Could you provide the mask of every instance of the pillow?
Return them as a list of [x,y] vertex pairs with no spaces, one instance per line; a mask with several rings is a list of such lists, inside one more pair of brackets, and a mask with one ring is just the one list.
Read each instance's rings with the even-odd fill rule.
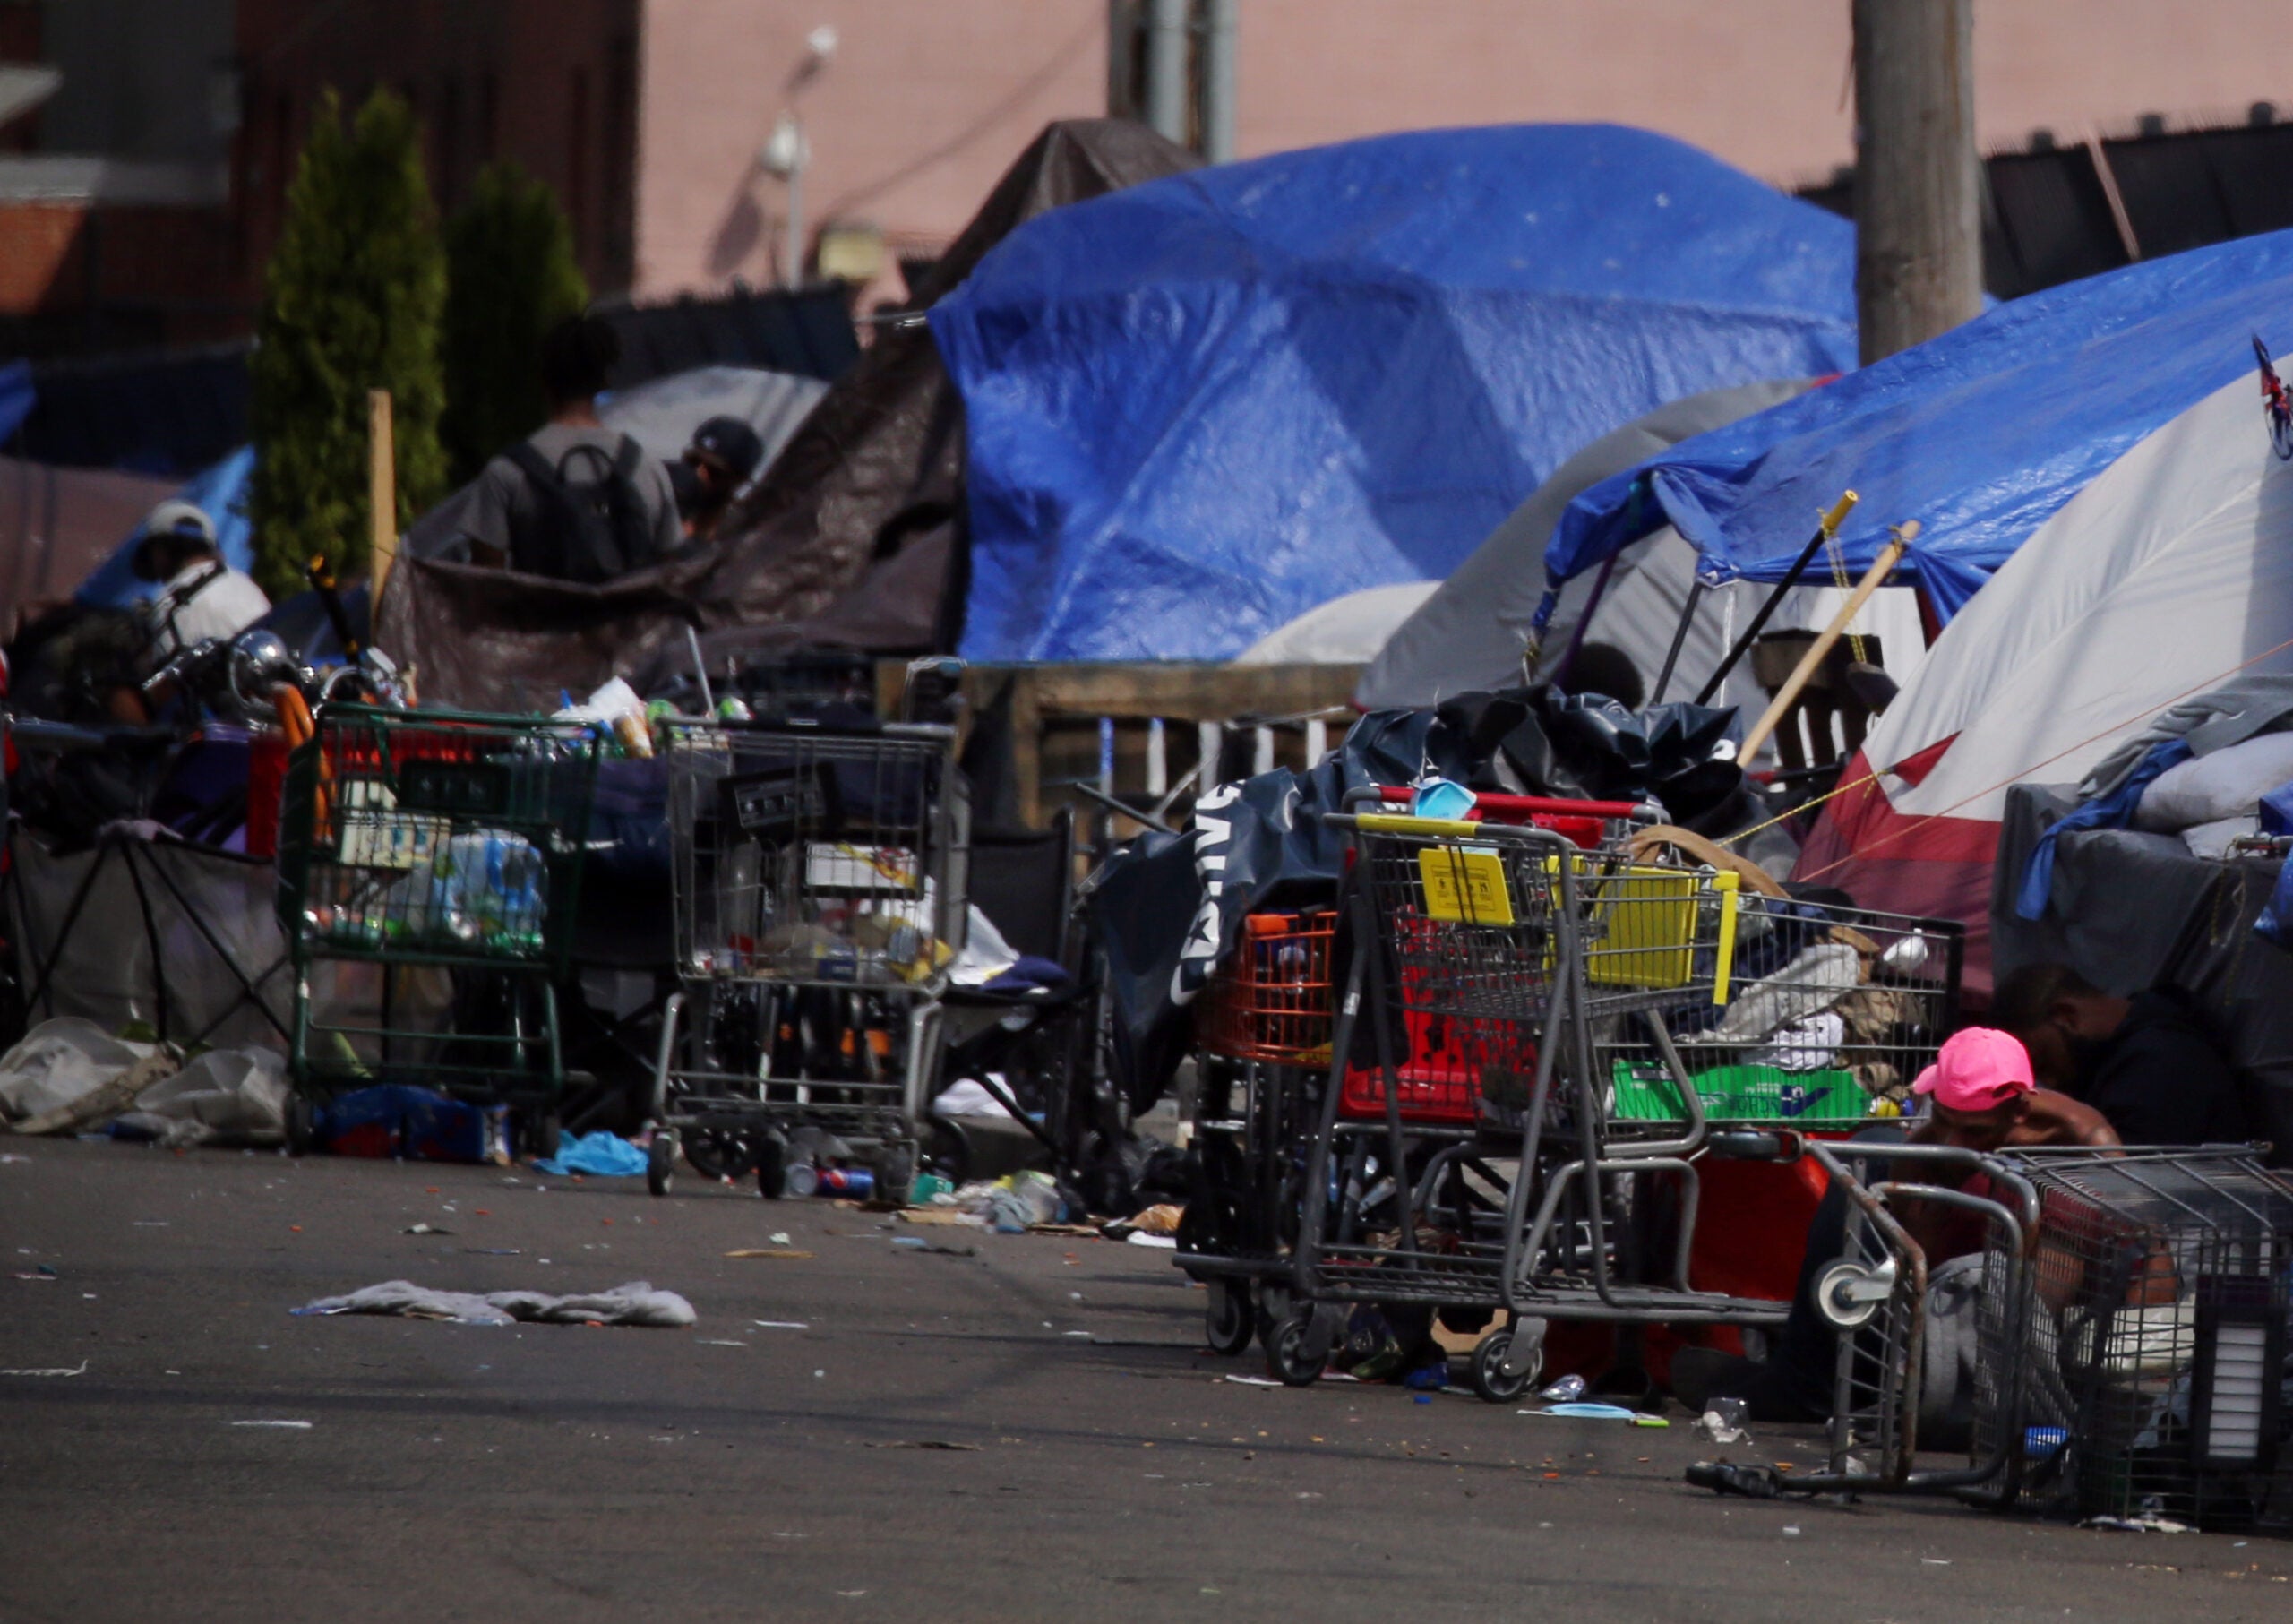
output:
[[2194,826],[2181,831],[2181,839],[2193,855],[2206,861],[2221,861],[2229,856],[2230,845],[2238,838],[2259,833],[2259,820],[2246,815]]
[[2133,819],[2135,829],[2173,834],[2200,824],[2255,814],[2261,796],[2293,779],[2293,731],[2260,735],[2230,747],[2180,763],[2163,773],[2144,790]]

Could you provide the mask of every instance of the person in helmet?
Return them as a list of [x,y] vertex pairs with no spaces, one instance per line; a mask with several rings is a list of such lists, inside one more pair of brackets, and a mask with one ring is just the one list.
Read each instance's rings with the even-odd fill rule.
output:
[[230,568],[220,554],[211,518],[194,503],[174,497],[157,505],[145,519],[131,564],[139,580],[162,584],[150,608],[151,633],[150,662],[153,667],[205,640],[228,640],[268,613],[271,606],[265,593],[249,576]]

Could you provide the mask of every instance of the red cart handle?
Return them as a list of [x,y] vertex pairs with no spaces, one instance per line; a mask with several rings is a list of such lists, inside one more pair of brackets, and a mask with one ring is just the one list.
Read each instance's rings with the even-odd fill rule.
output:
[[[1542,815],[1621,819],[1634,817],[1641,810],[1635,803],[1577,800],[1478,792],[1473,812],[1490,812],[1521,816]],[[1379,786],[1380,801],[1389,803],[1407,803],[1413,799],[1416,790],[1408,786]]]

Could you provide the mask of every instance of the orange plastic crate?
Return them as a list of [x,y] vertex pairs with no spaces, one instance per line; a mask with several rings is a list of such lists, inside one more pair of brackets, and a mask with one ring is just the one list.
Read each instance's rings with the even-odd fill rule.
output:
[[1337,920],[1335,912],[1247,915],[1241,939],[1207,986],[1199,1030],[1201,1045],[1207,1052],[1232,1059],[1289,1065],[1323,1065],[1328,1061],[1333,1029],[1331,951]]

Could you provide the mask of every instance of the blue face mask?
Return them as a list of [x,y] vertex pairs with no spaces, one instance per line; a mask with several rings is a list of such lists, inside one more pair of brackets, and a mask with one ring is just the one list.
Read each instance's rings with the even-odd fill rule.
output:
[[1436,777],[1417,786],[1412,806],[1412,816],[1453,821],[1463,819],[1477,802],[1477,795],[1464,786]]

